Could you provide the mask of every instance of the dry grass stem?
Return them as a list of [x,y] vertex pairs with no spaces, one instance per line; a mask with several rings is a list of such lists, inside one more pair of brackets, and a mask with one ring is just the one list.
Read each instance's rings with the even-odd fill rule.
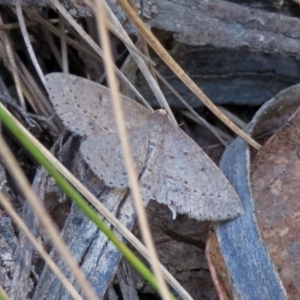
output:
[[224,107],[218,106],[218,107],[220,110],[221,111],[236,124],[241,128],[245,128],[245,127],[247,124],[239,118],[237,116],[226,109]]
[[[154,61],[139,50],[136,46],[131,44],[133,42],[128,42],[127,38],[123,36],[113,24],[113,23],[110,22],[109,25],[109,31],[110,31],[121,41],[122,41],[125,46],[132,51],[146,62],[154,66],[156,65]],[[106,3],[106,5],[109,9],[112,12],[109,6]],[[120,21],[117,18],[118,22]],[[126,34],[128,33],[125,30]],[[107,11],[108,13],[110,12],[108,11]]]
[[[19,57],[19,56],[15,55],[16,62],[19,70],[22,83],[22,88],[25,95],[30,104],[36,113],[45,116],[50,116],[54,113],[53,112],[51,105],[50,105],[48,100],[44,93],[31,74],[23,63]],[[56,125],[51,122],[52,126],[57,129]],[[25,93],[26,89],[28,94],[32,95],[28,98],[30,96]],[[30,103],[29,99],[31,99]]]
[[14,180],[17,184],[24,196],[31,205],[40,222],[49,236],[53,244],[56,248],[58,252],[63,258],[66,264],[81,288],[87,298],[93,300],[97,300],[97,297],[94,292],[91,286],[87,280],[70,252],[64,243],[56,226],[52,221],[45,210],[41,205],[39,200],[31,188],[30,184],[27,179],[22,170],[13,156],[10,150],[1,135],[0,137],[0,145],[1,143],[0,152],[1,156],[9,172]]
[[[0,31],[8,31],[16,29],[19,29],[20,27],[19,23],[9,23],[7,24],[1,24],[0,27]],[[26,28],[36,26],[39,24],[36,22],[33,21],[29,22],[25,22]],[[57,23],[58,21],[57,19],[53,19],[48,21],[51,23]]]
[[[145,62],[141,57],[137,56],[135,52],[132,52],[131,48],[127,48],[136,62],[139,68],[143,74],[157,100],[161,107],[165,109],[168,113],[169,119],[175,126],[177,123],[174,116],[172,111],[169,106],[169,105],[164,96],[156,80]],[[122,35],[126,41],[128,45],[131,45],[131,47],[136,47],[133,43],[125,30],[120,23],[107,4],[104,4],[110,20],[112,24]],[[149,65],[151,69],[153,65]]]
[[53,37],[49,31],[43,26],[42,28],[44,37],[50,48],[55,58],[57,63],[62,71],[63,68],[62,63],[62,60],[60,52],[53,39]]
[[126,0],[117,0],[118,4],[122,7],[124,11],[132,22],[137,28],[151,47],[187,87],[205,104],[210,111],[214,114],[234,132],[241,137],[256,149],[259,150],[262,146],[244,132],[238,127],[214,105],[211,101],[186,73],[183,70],[169,54],[152,33],[144,24],[137,14],[130,6]]
[[27,30],[22,10],[21,1],[22,0],[16,0],[15,4],[16,10],[17,15],[20,26],[21,32],[30,57],[38,75],[40,79],[44,86],[46,86],[46,83],[44,75],[40,66],[37,59],[31,44]]
[[137,213],[138,221],[143,239],[149,252],[151,265],[156,278],[157,283],[159,287],[159,291],[163,299],[167,300],[171,300],[171,296],[159,266],[158,258],[148,222],[145,208],[138,184],[137,175],[135,171],[125,124],[125,120],[120,97],[118,90],[118,86],[114,71],[113,58],[111,51],[110,43],[107,28],[108,21],[103,1],[99,0],[97,2],[97,12],[96,16],[98,22],[99,38],[101,42],[104,53],[104,62],[110,88],[111,92],[114,113],[124,158],[125,165],[129,179],[130,189]]
[[69,73],[69,66],[67,49],[66,36],[65,30],[65,26],[66,20],[62,17],[60,15],[60,23],[59,21],[60,29],[60,34],[61,48],[62,66],[63,73]]
[[[66,289],[74,299],[81,300],[83,299],[78,293],[73,286],[64,275],[57,266],[50,256],[29,230],[26,225],[23,221],[18,215],[15,211],[10,202],[8,198],[0,191],[0,202],[6,211],[19,228],[26,236],[41,256],[61,282]],[[0,136],[0,140],[2,139]]]
[[[27,16],[30,18],[35,20],[49,31],[55,35],[59,37],[60,37],[60,31],[47,20],[43,18],[38,14],[34,11],[30,9],[24,7],[23,9]],[[98,62],[102,62],[102,59],[91,51],[83,46],[79,44],[79,42],[74,40],[66,35],[66,42],[80,53]]]
[[[103,60],[103,52],[100,48],[92,39],[80,26],[57,0],[50,0],[50,1],[53,5],[60,13],[70,24],[77,32],[92,48]],[[137,90],[121,71],[114,65],[114,68],[117,74],[122,81],[127,84],[130,89],[142,103],[147,103],[147,102],[144,98]]]
[[[157,76],[162,82],[176,97],[186,108],[197,121],[198,122],[208,128],[223,145],[226,147],[228,143],[224,140],[225,137],[220,134],[220,132],[214,127],[201,117],[199,115],[185,100],[168,82],[156,69],[155,71],[156,76]],[[229,139],[230,141],[230,137],[228,135]]]
[[227,147],[229,142],[233,139],[232,138],[224,132],[219,129],[216,127],[210,124],[203,118],[197,114],[197,112],[192,113],[191,111],[181,110],[181,114],[185,116],[196,123],[202,126],[207,128],[219,141],[224,147]]
[[[217,294],[220,300],[224,300],[228,298],[226,297],[225,297],[224,293],[219,281],[217,271],[211,259],[210,252],[210,250],[211,238],[208,238],[207,241],[205,251],[205,256],[207,260],[208,265],[211,275],[214,285],[217,291]],[[212,234],[210,231],[210,235]]]
[[[32,101],[32,98],[30,94],[23,83],[24,81],[24,76],[23,76],[21,71],[20,70],[20,63],[19,65],[20,60],[17,55],[16,53],[15,56],[15,61],[16,59],[17,68],[19,72],[19,77],[20,75],[22,89],[25,96],[29,102],[30,103],[32,102],[33,106],[32,104],[33,109],[35,109],[34,101]],[[5,66],[9,71],[11,73],[13,73],[11,65],[8,58],[6,54],[4,42],[1,38],[0,40],[0,57],[2,60]]]
[[[121,223],[119,221],[80,181],[51,154],[37,139],[33,137],[31,133],[26,130],[10,113],[4,106],[0,103],[1,108],[5,110],[10,116],[14,121],[22,132],[22,134],[34,144],[39,150],[72,185],[94,206],[96,210],[104,216],[135,248],[138,252],[142,254],[145,259],[149,261],[149,255],[147,250],[145,246]],[[166,279],[169,283],[177,292],[183,299],[188,300],[193,300],[190,296],[185,290],[170,273],[166,269],[163,265],[159,265]]]
[[[8,60],[10,64],[11,69],[17,92],[21,106],[24,110],[26,110],[26,106],[24,97],[23,96],[22,88],[20,78],[18,72],[17,66],[15,60],[12,47],[9,38],[5,32],[0,33],[2,37],[3,43],[5,47]],[[1,15],[0,16],[0,25],[3,25],[3,21]]]

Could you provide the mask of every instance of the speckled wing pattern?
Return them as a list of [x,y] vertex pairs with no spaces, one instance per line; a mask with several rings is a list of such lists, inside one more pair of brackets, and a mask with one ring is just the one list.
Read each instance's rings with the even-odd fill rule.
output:
[[215,221],[233,218],[242,213],[243,209],[239,198],[234,189],[230,184],[227,179],[214,163],[210,160],[201,148],[193,141],[178,127],[172,125],[163,115],[155,114],[147,125],[149,129],[154,126],[150,123],[160,124],[163,129],[163,138],[161,144],[150,161],[140,179],[142,193],[145,198],[152,199],[165,204],[170,208],[174,216],[178,213],[185,213],[194,219],[203,220],[215,220]]
[[[229,219],[239,216],[243,211],[241,201],[233,188],[223,174],[198,146],[177,126],[172,125],[165,116],[159,113],[151,113],[145,108],[129,98],[122,96],[122,103],[126,118],[126,125],[136,171],[139,178],[142,196],[146,201],[151,199],[166,204],[172,211],[174,216],[178,213],[184,213],[197,220],[212,220],[216,221]],[[79,149],[83,158],[97,177],[103,180],[108,187],[117,188],[125,188],[129,186],[126,170],[124,166],[121,147],[114,120],[108,88],[76,76],[59,73],[54,73],[46,76],[50,98],[56,112],[68,130],[82,136],[88,136]]]
[[[56,113],[67,129],[75,134],[82,136],[89,136],[93,134],[100,135],[117,131],[112,108],[109,89],[101,85],[86,79],[72,75],[60,73],[52,73],[45,76],[47,84],[47,89],[50,100]],[[146,118],[152,113],[149,110],[129,98],[122,95],[122,105],[125,112],[125,119],[127,128],[144,123]]]
[[[90,137],[83,142],[80,148],[81,153],[83,158],[88,164],[97,177],[104,181],[105,185],[111,188],[125,188],[129,187],[127,172],[124,163],[121,145],[120,142],[118,133],[112,133],[101,137],[93,136]],[[145,163],[148,145],[148,140],[146,135],[145,137],[144,127],[139,128],[134,128],[128,132],[128,136],[130,143],[132,156],[137,176],[140,174]]]

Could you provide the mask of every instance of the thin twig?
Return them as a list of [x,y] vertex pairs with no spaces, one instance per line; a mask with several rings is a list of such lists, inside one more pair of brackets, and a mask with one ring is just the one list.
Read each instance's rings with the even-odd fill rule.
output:
[[[11,69],[13,76],[18,96],[20,101],[21,107],[25,110],[26,110],[26,106],[25,101],[23,94],[22,89],[20,78],[18,72],[18,70],[14,56],[14,54],[12,48],[11,43],[5,31],[1,33],[3,39],[3,43],[5,47],[7,56],[10,63]],[[0,25],[3,25],[3,21],[1,15],[0,16]]]
[[[43,18],[38,14],[34,11],[30,9],[24,7],[23,9],[28,17],[35,20],[49,31],[55,35],[59,37],[60,37],[60,31],[47,20]],[[78,42],[67,36],[66,37],[66,42],[75,49],[81,53],[87,56],[96,61],[101,62],[102,62],[102,59],[91,51],[87,49]]]
[[[52,115],[53,114],[53,110],[48,100],[43,91],[39,85],[18,56],[17,55],[15,56],[17,65],[19,70],[23,85],[23,92],[26,88],[27,89],[34,101],[30,102],[29,102],[28,98],[29,96],[24,93],[28,101],[34,109],[36,113],[41,114],[47,117]],[[53,122],[51,122],[52,126],[57,127]]]
[[[138,31],[138,37],[141,48],[141,49],[146,56],[149,57],[150,57],[149,51],[147,43],[141,34]],[[155,79],[157,82],[157,80],[154,69],[155,65],[150,65],[148,64],[149,71],[150,71],[152,75]],[[137,12],[136,0],[130,0],[128,1],[132,8]]]
[[[144,54],[136,47],[132,43],[128,43],[128,39],[127,39],[122,31],[120,31],[119,26],[116,26],[116,24],[115,20],[110,19],[111,22],[109,23],[109,27],[108,29],[121,41],[129,48],[142,58],[149,63],[155,66],[155,62],[153,61],[148,57]],[[83,0],[84,4],[92,11],[90,12],[95,12],[95,8],[94,1],[88,0]],[[109,6],[105,3],[106,8],[108,8],[107,12],[109,18],[113,17],[116,18],[117,23],[121,24],[120,23],[119,21],[111,10]],[[126,34],[127,36],[127,32],[125,30]]]
[[197,113],[173,87],[168,82],[157,70],[154,70],[156,75],[165,85],[181,102],[189,111],[198,121],[201,124],[208,128],[222,144],[226,147],[227,145],[227,143],[215,129],[212,125],[209,124],[206,120],[201,117]]
[[[15,29],[19,29],[20,27],[19,23],[9,23],[7,24],[1,24],[0,27],[0,31],[9,31]],[[32,21],[30,22],[25,22],[26,27],[31,27],[36,26],[39,24],[36,22]],[[52,23],[56,23],[59,21],[56,19],[52,19],[48,21]]]
[[226,299],[222,288],[219,282],[219,281],[216,269],[212,261],[211,256],[211,251],[210,247],[211,245],[213,232],[209,232],[209,236],[206,243],[205,254],[206,260],[207,258],[208,265],[214,285],[216,289],[218,296],[220,300],[224,300]]
[[227,147],[229,143],[230,142],[227,142],[232,140],[232,138],[217,128],[210,124],[196,112],[194,113],[185,110],[181,110],[181,114],[193,121],[204,127],[206,127],[219,141],[224,147]]
[[49,30],[42,26],[43,35],[51,50],[57,62],[61,69],[61,70],[63,69],[62,64],[62,59],[59,51],[55,43],[54,42],[53,37],[49,31]]
[[16,10],[17,15],[24,41],[28,51],[29,55],[41,81],[46,88],[46,81],[44,75],[40,66],[37,59],[31,44],[28,34],[24,18],[22,10],[21,1],[22,0],[16,0],[15,4]]
[[66,39],[65,26],[66,20],[62,17],[60,15],[60,21],[59,23],[60,27],[60,31],[61,51],[62,63],[63,67],[62,69],[64,73],[69,73],[69,68],[68,57]]
[[236,124],[241,128],[245,128],[245,127],[247,124],[235,115],[223,107],[222,106],[218,106],[218,107],[220,110],[221,111]]
[[[19,228],[26,236],[41,256],[48,265],[55,275],[58,277],[62,284],[74,299],[81,300],[83,299],[78,293],[73,286],[57,266],[50,256],[41,245],[30,231],[22,219],[18,215],[15,211],[10,202],[8,198],[0,191],[0,202],[6,211]],[[0,135],[1,146],[4,140]],[[0,154],[3,155],[3,153]]]
[[[33,110],[36,111],[36,108],[33,101],[32,102],[32,98],[29,93],[24,83],[24,75],[23,77],[22,72],[20,69],[20,64],[19,66],[20,59],[19,61],[18,56],[16,52],[15,57],[17,67],[21,81],[22,90],[25,96],[28,101],[32,106]],[[0,57],[2,60],[5,66],[11,73],[13,72],[12,69],[11,65],[7,57],[4,44],[2,40],[0,38]],[[33,102],[33,106],[32,104]]]
[[33,208],[40,222],[43,226],[57,250],[62,257],[80,286],[82,290],[88,299],[97,300],[97,297],[94,292],[90,284],[86,279],[84,275],[68,249],[64,243],[58,230],[45,210],[40,203],[40,202],[36,195],[31,188],[30,184],[24,174],[22,170],[6,145],[3,140],[0,139],[0,145],[1,143],[0,152],[3,160],[7,168],[15,182],[17,183],[24,196],[29,202]]
[[[17,104],[16,100],[11,97],[8,92],[2,90],[1,85],[0,87],[0,99],[18,113],[24,120],[24,121],[29,127],[34,128],[39,128],[39,125],[32,119],[32,115],[34,115],[27,112],[28,111],[23,110],[23,108]],[[0,81],[2,84],[2,80],[0,77]]]
[[143,239],[149,252],[151,265],[154,272],[161,296],[165,300],[171,300],[171,296],[167,285],[163,277],[159,264],[158,257],[151,233],[142,197],[139,188],[137,177],[135,170],[129,142],[125,122],[124,112],[123,111],[116,77],[114,71],[114,67],[113,60],[107,28],[108,26],[108,21],[103,0],[97,0],[97,11],[96,15],[98,23],[99,38],[104,52],[104,62],[111,93],[114,113],[124,158],[125,165],[129,180],[130,189],[137,213],[140,228]]
[[[57,0],[50,0],[50,1],[53,5],[61,14],[71,25],[77,32],[92,48],[103,60],[103,52],[100,48],[92,39],[82,28]],[[119,69],[114,65],[114,68],[116,72],[120,79],[128,85],[128,86],[134,93],[139,100],[147,106],[147,102],[144,98],[137,90],[133,85]]]
[[[175,125],[177,125],[177,123],[172,111],[171,110],[168,103],[163,94],[156,80],[153,76],[144,60],[138,56],[128,48],[128,49],[144,76],[155,96],[158,102],[162,108],[163,108],[168,112],[168,116],[171,122]],[[131,45],[132,47],[136,47],[135,46],[126,32],[107,4],[105,4],[108,13],[113,26],[115,26],[117,30],[119,30],[122,35],[127,42],[127,44]]]
[[[174,125],[178,125],[172,111],[171,110],[168,103],[163,94],[158,84],[153,75],[150,71],[147,65],[144,60],[145,55],[142,57],[138,54],[139,50],[135,52],[136,47],[121,24],[108,5],[104,3],[109,19],[109,28],[122,41],[123,41],[128,50],[137,64],[139,68],[144,76],[157,100],[161,107],[165,109],[168,113],[169,119]],[[83,0],[89,6],[91,10],[95,12],[94,6],[90,0]],[[147,106],[152,112],[153,110],[150,105]],[[153,64],[148,64],[151,66]]]

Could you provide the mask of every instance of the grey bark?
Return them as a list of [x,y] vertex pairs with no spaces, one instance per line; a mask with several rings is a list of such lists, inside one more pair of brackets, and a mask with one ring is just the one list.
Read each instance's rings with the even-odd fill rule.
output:
[[[158,28],[172,32],[176,40],[182,43],[192,45],[212,45],[216,47],[237,48],[246,47],[253,50],[284,53],[294,55],[298,55],[300,47],[299,34],[300,20],[280,13],[274,13],[241,5],[227,1],[211,0],[206,1],[200,0],[181,1],[179,0],[166,0],[162,1],[152,0],[150,1],[137,1],[137,6],[141,15],[149,21],[152,27]],[[80,2],[62,1],[62,4],[75,16],[87,17],[93,15]],[[114,1],[110,0],[108,2],[120,20],[124,22],[126,18]],[[23,5],[30,5],[43,6],[47,5],[47,1],[27,0],[23,0]],[[0,4],[11,5],[16,1],[0,0]]]
[[[93,223],[87,219],[83,213],[72,203],[70,214],[69,212],[62,230],[62,236],[64,240],[87,277],[99,297],[104,297],[106,291],[111,281],[117,270],[121,255],[114,245],[108,241],[105,235],[99,231]],[[68,165],[75,175],[111,212],[115,214],[122,223],[129,228],[133,226],[135,215],[132,201],[124,191],[109,189],[105,188],[102,182],[97,178],[93,174],[83,162],[77,150],[81,139],[73,139],[65,154],[70,160]],[[45,266],[38,283],[32,299],[55,299],[60,300],[71,299],[70,296],[49,268]],[[77,286],[74,280],[65,266],[63,260],[59,257],[55,251],[52,251],[52,257],[63,271],[69,280]]]

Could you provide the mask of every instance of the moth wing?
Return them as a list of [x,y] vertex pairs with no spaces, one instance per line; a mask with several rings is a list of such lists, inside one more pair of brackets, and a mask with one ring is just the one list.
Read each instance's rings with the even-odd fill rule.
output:
[[[51,102],[56,113],[66,128],[70,131],[81,136],[87,135],[88,136],[95,133],[99,134],[105,134],[111,132],[117,132],[116,128],[109,89],[99,84],[83,78],[68,74],[60,73],[52,73],[45,76],[47,84],[47,90]],[[151,112],[140,104],[122,95],[121,96],[123,109],[125,113],[126,126],[129,128],[143,124],[145,120]]]
[[[93,136],[89,137],[81,144],[80,149],[81,154],[85,162],[89,165],[91,169],[97,177],[104,181],[105,185],[112,188],[126,188],[129,186],[127,172],[124,163],[123,155],[118,133],[112,133],[102,136]],[[129,138],[134,165],[137,176],[141,171],[145,162],[148,144],[148,140],[142,128],[136,128],[128,132],[128,138]]]
[[239,197],[234,189],[225,176],[196,143],[191,139],[178,127],[173,126],[167,119],[162,116],[158,116],[157,119],[163,127],[163,138],[160,146],[157,150],[152,159],[148,161],[147,168],[140,178],[143,196],[148,199],[152,199],[165,204],[169,207],[175,216],[176,212],[186,214],[195,219],[200,220],[211,220],[216,221],[228,219],[239,216],[243,211],[242,204]]

